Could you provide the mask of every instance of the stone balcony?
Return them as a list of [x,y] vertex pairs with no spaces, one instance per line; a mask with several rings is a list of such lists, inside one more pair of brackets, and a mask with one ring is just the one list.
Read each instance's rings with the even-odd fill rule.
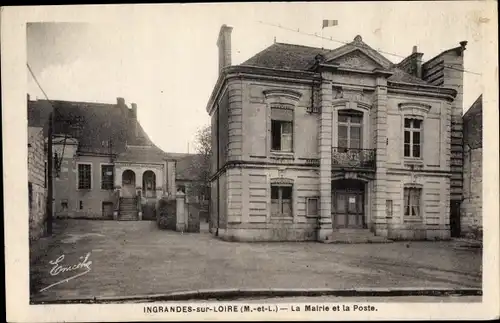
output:
[[362,169],[375,170],[376,163],[375,154],[375,149],[360,149],[346,148],[332,147],[332,169]]

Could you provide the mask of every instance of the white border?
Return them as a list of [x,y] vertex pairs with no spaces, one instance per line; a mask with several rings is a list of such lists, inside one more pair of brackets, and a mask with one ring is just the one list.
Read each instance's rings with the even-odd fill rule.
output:
[[[484,294],[482,303],[449,304],[445,303],[377,304],[378,312],[352,313],[347,312],[333,313],[319,313],[291,312],[278,314],[258,313],[243,315],[239,313],[204,313],[200,315],[190,315],[183,313],[172,313],[144,314],[142,304],[85,305],[79,304],[57,305],[29,305],[28,234],[28,203],[19,203],[20,197],[27,196],[27,165],[26,97],[27,79],[26,66],[26,22],[32,21],[102,21],[131,14],[138,6],[130,5],[76,6],[2,7],[1,14],[2,107],[4,160],[4,181],[9,190],[4,190],[4,217],[7,321],[25,322],[92,321],[181,320],[185,319],[202,320],[245,320],[322,319],[348,320],[359,319],[371,320],[384,319],[483,319],[499,317],[499,269],[498,255],[499,201],[498,98],[498,30],[497,3],[492,1],[476,1],[475,5],[482,20],[489,21],[479,26],[483,36],[489,39],[482,50],[482,57],[476,58],[485,64],[482,70],[484,88],[483,97],[484,146],[483,151],[483,173],[488,175],[483,180],[484,248],[483,280]],[[194,4],[191,8],[205,6],[199,13],[205,16],[219,4]],[[223,4],[236,11],[244,4]],[[446,4],[458,6],[470,4],[462,1]],[[155,5],[143,5],[142,9],[155,10]],[[273,3],[274,8],[282,8],[288,4]],[[256,7],[272,4],[250,4]]]

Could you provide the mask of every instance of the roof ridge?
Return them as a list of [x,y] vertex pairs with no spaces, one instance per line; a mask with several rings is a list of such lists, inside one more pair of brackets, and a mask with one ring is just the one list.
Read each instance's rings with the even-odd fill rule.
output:
[[41,101],[53,103],[66,103],[74,105],[75,104],[83,104],[87,105],[100,106],[113,107],[117,105],[116,103],[108,103],[98,102],[80,101],[60,100],[51,100],[41,99],[37,99],[29,102],[39,102]]
[[[283,45],[299,47],[315,49],[321,50],[332,51],[336,49],[322,48],[314,46],[310,46],[297,44],[287,43],[281,42],[277,42],[272,45],[278,44],[279,45]],[[270,47],[269,45],[268,49]]]

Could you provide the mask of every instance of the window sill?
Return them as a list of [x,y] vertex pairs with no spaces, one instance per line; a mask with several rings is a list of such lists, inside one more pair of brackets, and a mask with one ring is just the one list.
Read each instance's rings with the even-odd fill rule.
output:
[[404,164],[406,165],[410,165],[423,166],[424,162],[423,159],[419,158],[415,158],[405,157],[404,160]]
[[293,159],[294,157],[294,152],[288,152],[278,151],[272,150],[271,153],[271,158],[286,158]]
[[415,223],[421,223],[423,222],[423,218],[420,216],[406,216],[406,214],[403,218],[403,221],[406,223],[410,222]]

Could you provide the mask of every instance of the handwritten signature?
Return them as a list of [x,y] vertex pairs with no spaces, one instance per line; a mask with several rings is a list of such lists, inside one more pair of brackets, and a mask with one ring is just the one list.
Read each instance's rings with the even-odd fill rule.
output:
[[89,260],[90,252],[85,255],[86,256],[79,257],[80,261],[76,264],[72,265],[63,265],[62,263],[66,255],[60,255],[56,260],[48,261],[53,266],[49,272],[51,276],[56,276],[62,273],[74,271],[80,269],[84,269],[86,270],[77,274],[52,284],[40,290],[42,292],[50,288],[62,283],[67,282],[73,279],[84,275],[91,271],[91,267],[92,261]]

